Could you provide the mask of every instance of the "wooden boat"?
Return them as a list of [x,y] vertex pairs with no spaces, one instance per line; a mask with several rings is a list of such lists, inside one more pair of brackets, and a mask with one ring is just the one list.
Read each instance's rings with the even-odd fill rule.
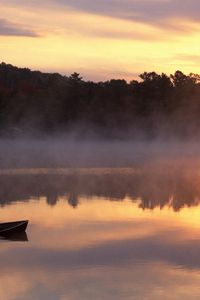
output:
[[28,224],[28,220],[23,220],[21,221],[10,222],[4,223],[0,223],[0,236],[7,236],[22,232],[25,232],[26,229]]

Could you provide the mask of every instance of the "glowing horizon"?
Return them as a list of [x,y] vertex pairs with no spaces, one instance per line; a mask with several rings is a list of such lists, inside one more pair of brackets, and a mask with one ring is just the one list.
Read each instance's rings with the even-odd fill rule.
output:
[[27,67],[33,70],[40,70],[46,72],[58,72],[65,75],[69,75],[75,71],[79,73],[87,80],[105,80],[113,78],[123,78],[129,81],[145,71],[164,72],[168,74],[173,73],[177,70],[181,70],[187,74],[191,72],[199,73],[200,47],[196,42],[200,37],[200,19],[197,13],[199,6],[197,0],[187,1],[183,4],[178,0],[168,0],[164,1],[156,0],[145,1],[127,0],[121,4],[119,0],[101,1],[101,3],[89,0],[67,1],[58,0],[32,1],[16,0],[9,4],[4,0],[0,0],[2,15],[4,17],[0,19],[0,41],[1,61],[21,67]]

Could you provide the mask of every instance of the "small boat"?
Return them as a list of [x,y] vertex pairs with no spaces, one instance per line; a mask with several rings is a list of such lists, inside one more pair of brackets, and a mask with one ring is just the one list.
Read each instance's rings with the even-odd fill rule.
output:
[[7,235],[1,236],[0,237],[0,241],[12,241],[16,242],[17,241],[24,242],[28,242],[28,237],[25,231],[24,232],[20,232]]
[[3,223],[0,223],[0,236],[9,236],[18,233],[25,232],[26,229],[28,224],[28,220],[22,220],[24,221],[19,221]]

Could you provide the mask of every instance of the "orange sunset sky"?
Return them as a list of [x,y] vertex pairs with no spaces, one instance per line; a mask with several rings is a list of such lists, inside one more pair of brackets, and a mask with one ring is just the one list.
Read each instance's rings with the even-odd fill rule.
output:
[[164,72],[168,74],[172,73],[178,69],[186,73],[200,73],[200,0],[41,0],[0,0],[1,9],[0,26],[0,60],[21,67],[27,67],[47,72],[57,72],[68,75],[75,71],[79,73],[87,80],[106,80],[112,78],[124,78],[129,81],[144,71]]

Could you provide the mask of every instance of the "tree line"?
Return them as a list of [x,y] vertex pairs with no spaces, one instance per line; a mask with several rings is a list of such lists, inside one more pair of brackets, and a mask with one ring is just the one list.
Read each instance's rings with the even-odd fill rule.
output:
[[0,63],[0,134],[2,135],[6,133],[12,135],[37,132],[53,133],[59,131],[67,132],[71,130],[76,130],[82,135],[96,133],[105,137],[125,136],[132,137],[140,135],[152,138],[160,134],[167,137],[176,136],[183,138],[191,136],[196,137],[200,136],[200,75],[191,73],[187,76],[180,70],[169,76],[163,73],[159,75],[155,72],[145,72],[139,76],[139,80],[133,80],[129,83],[122,79],[113,79],[103,82],[84,81],[82,77],[77,73],[67,76],[63,76],[57,73],[43,73],[39,71],[32,71],[27,68],[20,68],[4,63]]

